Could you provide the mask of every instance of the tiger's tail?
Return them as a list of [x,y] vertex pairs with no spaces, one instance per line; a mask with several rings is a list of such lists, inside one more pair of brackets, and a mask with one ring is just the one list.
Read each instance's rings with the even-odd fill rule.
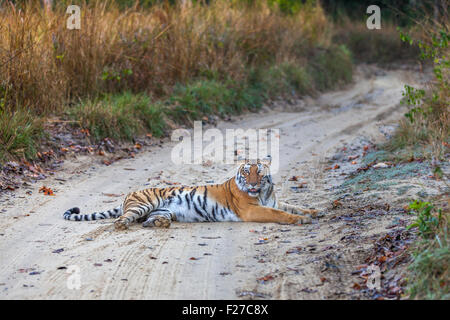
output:
[[122,205],[121,205],[117,207],[116,208],[101,212],[96,212],[89,214],[80,214],[80,209],[77,207],[72,208],[63,213],[63,218],[67,220],[78,221],[90,221],[94,220],[105,219],[116,218],[122,215],[123,213]]

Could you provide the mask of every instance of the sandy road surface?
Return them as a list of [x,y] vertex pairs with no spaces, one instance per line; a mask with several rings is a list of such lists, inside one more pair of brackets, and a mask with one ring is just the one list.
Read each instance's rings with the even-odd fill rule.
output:
[[[65,163],[65,170],[56,175],[65,182],[49,179],[44,183],[54,189],[56,197],[44,196],[36,191],[42,185],[36,185],[31,196],[21,190],[1,203],[6,212],[0,214],[0,299],[63,299],[67,298],[88,299],[234,299],[262,298],[285,299],[352,297],[348,295],[340,296],[339,288],[346,285],[345,277],[330,277],[321,284],[317,252],[332,251],[342,235],[342,225],[331,223],[326,214],[311,225],[297,226],[249,223],[173,223],[170,229],[144,229],[138,223],[125,232],[113,231],[112,220],[80,223],[63,220],[61,215],[68,207],[79,206],[84,213],[105,209],[119,204],[122,198],[113,196],[150,186],[163,186],[165,181],[193,184],[217,182],[230,174],[230,167],[223,165],[202,166],[196,165],[175,166],[169,161],[173,143],[169,142],[160,147],[155,147],[138,155],[135,159],[119,161],[107,167],[84,157]],[[324,177],[324,158],[332,155],[336,148],[358,136],[375,137],[380,135],[379,126],[399,118],[403,112],[397,107],[404,83],[415,84],[413,73],[406,70],[385,71],[373,68],[364,68],[357,71],[354,84],[342,90],[322,95],[318,98],[300,102],[288,112],[270,111],[247,115],[231,122],[219,122],[218,128],[279,128],[281,137],[280,146],[281,169],[275,177],[278,193],[283,200],[304,206],[324,209],[329,207],[330,197]],[[308,187],[306,192],[293,193],[288,178],[294,175],[302,176]],[[78,267],[81,286],[78,290],[67,288],[73,279],[64,267]],[[384,228],[386,222],[382,219],[365,231],[368,235]],[[286,254],[298,247],[303,247],[303,254]],[[258,238],[267,238],[266,243],[260,243]],[[362,243],[357,250],[365,249]]]

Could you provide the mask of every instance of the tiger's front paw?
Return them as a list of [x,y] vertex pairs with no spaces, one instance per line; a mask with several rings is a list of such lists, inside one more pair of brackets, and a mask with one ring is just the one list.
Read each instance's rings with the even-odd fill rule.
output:
[[296,222],[296,224],[310,224],[312,222],[312,218],[308,216],[299,216]]
[[116,230],[124,230],[128,229],[129,225],[129,223],[128,219],[124,218],[121,216],[115,220],[114,225]]
[[312,209],[308,209],[308,211],[306,213],[310,215],[312,218],[316,218],[318,216],[319,210]]

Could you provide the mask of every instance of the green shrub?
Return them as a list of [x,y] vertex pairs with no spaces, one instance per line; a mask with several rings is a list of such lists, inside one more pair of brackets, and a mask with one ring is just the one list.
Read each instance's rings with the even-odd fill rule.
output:
[[17,158],[21,158],[32,159],[35,155],[40,139],[44,137],[44,133],[42,124],[42,120],[34,118],[30,112],[23,109],[18,109],[15,111],[3,110],[0,105],[0,162]]
[[416,226],[421,238],[414,244],[414,248],[412,252],[413,262],[409,265],[407,278],[408,282],[407,291],[412,299],[450,299],[448,266],[450,262],[450,254],[448,238],[449,218],[449,212],[442,209],[436,210],[436,206],[428,202],[414,201],[409,206],[413,213],[417,215],[416,221],[407,228],[410,229]]
[[335,88],[338,84],[350,82],[352,78],[353,67],[349,50],[343,45],[337,46],[327,49],[321,49],[316,51],[310,61],[309,61],[307,69],[313,80],[314,88],[319,91]]
[[199,120],[203,115],[212,114],[216,114],[223,115],[233,113],[232,103],[233,97],[232,91],[223,83],[215,80],[199,80],[186,85],[177,85],[173,93],[168,102],[172,107],[168,114],[179,122],[185,122],[185,120]]
[[161,105],[153,103],[149,97],[143,94],[136,95],[127,92],[123,94],[108,95],[101,99],[78,104],[74,107],[67,110],[69,117],[79,121],[81,127],[89,129],[90,133],[97,141],[107,137],[118,139],[130,140],[140,134],[147,132],[151,133],[155,136],[161,136],[164,132],[165,124],[163,118],[163,109]]
[[407,229],[417,227],[420,235],[424,238],[430,238],[434,236],[438,229],[442,218],[442,213],[440,209],[436,214],[433,212],[435,208],[430,202],[424,202],[416,200],[409,204],[410,213],[414,214],[418,217],[415,222],[409,225]]

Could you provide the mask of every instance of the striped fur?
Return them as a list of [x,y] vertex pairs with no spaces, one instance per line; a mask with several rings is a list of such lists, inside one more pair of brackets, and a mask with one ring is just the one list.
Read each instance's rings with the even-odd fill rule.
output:
[[115,223],[116,229],[126,229],[131,223],[143,221],[143,227],[170,227],[171,221],[190,222],[246,221],[263,222],[296,223],[310,223],[311,217],[299,215],[305,213],[312,215],[316,214],[317,210],[310,210],[282,203],[277,201],[268,164],[258,160],[254,162],[247,161],[240,166],[235,176],[221,184],[198,186],[189,186],[161,188],[151,188],[128,194],[121,205],[113,209],[107,211],[81,215],[78,208],[69,209],[63,215],[66,220],[85,221],[112,218],[116,218]]

